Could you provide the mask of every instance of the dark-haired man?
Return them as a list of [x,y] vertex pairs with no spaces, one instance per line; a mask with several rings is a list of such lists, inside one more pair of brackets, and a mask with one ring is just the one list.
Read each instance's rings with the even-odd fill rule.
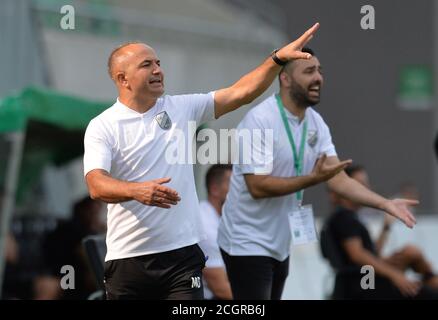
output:
[[[335,210],[328,219],[325,227],[333,240],[334,249],[339,253],[339,268],[345,270],[349,269],[348,280],[346,275],[340,275],[337,279],[337,286],[335,286],[335,294],[336,298],[359,299],[403,299],[408,298],[431,299],[438,299],[438,278],[435,274],[432,266],[419,248],[413,245],[407,245],[388,256],[383,256],[381,253],[391,225],[391,219],[385,219],[384,226],[377,241],[373,241],[367,229],[360,220],[356,213],[362,206],[350,200],[332,194],[331,198],[336,206]],[[361,286],[361,276],[360,271],[362,266],[371,266],[375,269],[374,290],[364,290]],[[365,186],[369,188],[369,179],[366,170],[361,166],[351,166],[345,170],[348,176]],[[409,268],[421,276],[421,281],[413,281],[404,274]]]
[[[294,244],[304,243],[317,240],[311,206],[302,206],[303,189],[326,180],[333,191],[364,205],[381,209],[400,219],[409,227],[413,227],[416,221],[407,208],[407,204],[414,204],[418,202],[400,199],[390,200],[383,198],[347,176],[343,170],[350,164],[351,160],[339,161],[332,140],[329,129],[322,118],[312,107],[319,103],[321,89],[323,85],[322,67],[319,60],[310,49],[304,48],[303,51],[312,54],[312,59],[291,61],[285,64],[279,75],[280,93],[271,96],[249,111],[238,127],[239,130],[262,131],[261,142],[257,141],[250,146],[253,150],[250,163],[241,163],[234,165],[229,194],[225,203],[218,235],[218,241],[226,266],[234,299],[280,299],[289,268],[289,254],[292,237]],[[246,147],[243,142],[242,151]]]

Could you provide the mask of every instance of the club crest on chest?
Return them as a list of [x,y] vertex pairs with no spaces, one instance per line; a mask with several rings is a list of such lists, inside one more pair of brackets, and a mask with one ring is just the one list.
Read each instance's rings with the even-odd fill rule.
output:
[[309,145],[309,146],[313,148],[317,144],[318,140],[318,131],[316,130],[309,130],[307,134],[307,142]]
[[155,119],[159,125],[163,130],[167,130],[171,128],[172,124],[172,122],[169,116],[166,111],[162,111],[155,116]]

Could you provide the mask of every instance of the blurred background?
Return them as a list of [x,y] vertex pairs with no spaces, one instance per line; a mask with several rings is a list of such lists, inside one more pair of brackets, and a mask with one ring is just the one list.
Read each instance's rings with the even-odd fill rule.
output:
[[[166,94],[209,92],[229,85],[262,62],[270,52],[294,39],[315,22],[321,22],[321,28],[310,44],[323,65],[325,83],[320,104],[316,107],[329,126],[340,158],[350,158],[366,167],[374,190],[388,197],[399,193],[408,184],[422,202],[416,210],[419,223],[413,232],[397,224],[390,234],[387,250],[393,250],[409,242],[418,245],[434,265],[438,267],[438,164],[433,145],[438,129],[438,118],[435,76],[438,70],[438,1],[403,1],[309,0],[305,1],[267,0],[72,0],[1,0],[0,5],[0,149],[0,271],[3,299],[86,298],[98,288],[81,249],[81,240],[86,236],[105,232],[105,207],[88,199],[82,172],[83,135],[88,122],[114,102],[117,92],[107,73],[107,59],[112,49],[125,41],[142,40],[157,50],[166,78]],[[293,248],[290,272],[283,299],[327,299],[333,283],[333,273],[321,255],[317,244]],[[324,185],[307,190],[305,201],[314,205],[318,228],[323,218],[331,209]],[[266,93],[251,104],[206,125],[212,129],[235,128],[249,108],[277,90],[276,82]],[[60,267],[67,264],[78,266],[75,294],[67,294],[59,288]],[[362,6],[369,4],[375,8],[375,29],[361,29]],[[199,198],[205,199],[204,175],[209,166],[196,164],[194,168]],[[67,13],[60,10],[65,4],[74,7],[74,29],[63,29],[60,22]],[[369,221],[370,230],[377,232],[381,217]]]

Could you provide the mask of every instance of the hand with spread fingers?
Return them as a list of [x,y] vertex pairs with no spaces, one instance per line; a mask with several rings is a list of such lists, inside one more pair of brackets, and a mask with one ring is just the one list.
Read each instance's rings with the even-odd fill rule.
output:
[[313,55],[301,51],[306,44],[311,40],[321,24],[316,23],[310,28],[296,40],[282,48],[276,53],[278,58],[283,61],[288,61],[294,59],[310,59]]
[[380,208],[392,216],[402,221],[407,227],[412,228],[416,224],[416,220],[413,214],[410,212],[409,207],[414,206],[419,204],[419,201],[415,200],[403,199],[394,199],[390,200],[386,200]]
[[342,171],[352,163],[351,159],[343,161],[333,164],[329,164],[327,160],[327,156],[328,155],[324,154],[317,160],[311,175],[313,175],[318,182],[326,181],[330,179]]

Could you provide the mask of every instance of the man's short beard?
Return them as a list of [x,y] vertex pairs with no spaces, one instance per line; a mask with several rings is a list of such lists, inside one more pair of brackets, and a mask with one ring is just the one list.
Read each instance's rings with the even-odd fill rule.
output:
[[321,98],[313,99],[308,96],[308,92],[301,86],[295,82],[292,87],[289,91],[290,98],[294,101],[296,105],[300,107],[305,108],[309,106],[314,106],[318,104]]

